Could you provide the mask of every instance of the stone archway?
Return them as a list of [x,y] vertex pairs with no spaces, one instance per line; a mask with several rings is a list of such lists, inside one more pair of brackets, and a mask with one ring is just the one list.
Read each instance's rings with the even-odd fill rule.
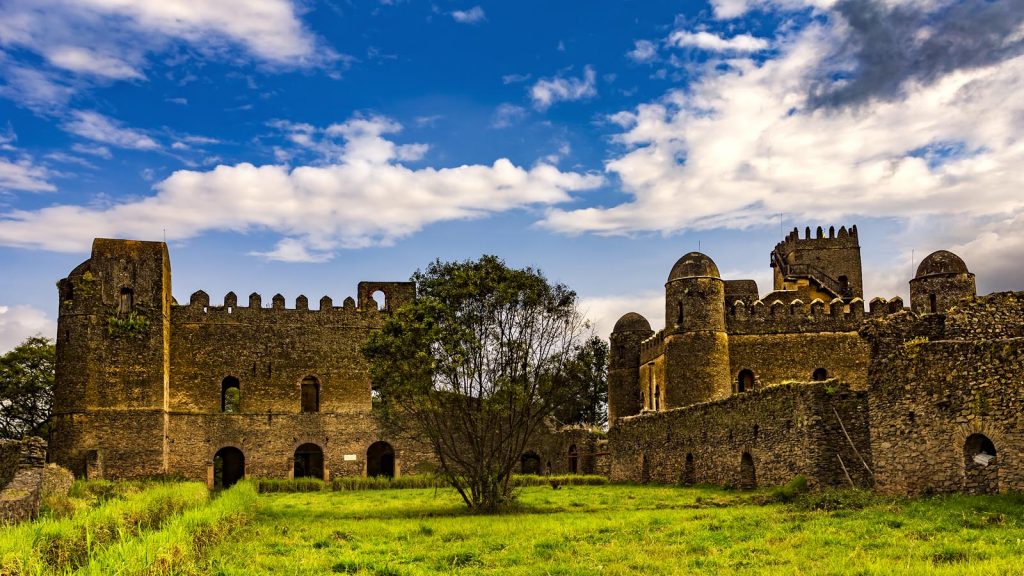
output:
[[228,488],[244,478],[245,470],[245,457],[241,450],[232,446],[228,446],[218,450],[214,456],[213,461],[213,484],[214,489]]
[[965,467],[964,472],[964,492],[974,494],[988,494],[997,493],[999,489],[998,471],[999,462],[994,444],[986,435],[979,433],[969,435],[965,441],[963,450]]
[[395,452],[392,446],[388,443],[384,441],[379,441],[370,445],[367,451],[366,463],[367,463],[366,473],[368,477],[376,477],[381,476],[390,478],[394,477],[396,472],[395,457]]
[[324,457],[322,448],[316,444],[310,443],[300,445],[295,451],[294,456],[294,463],[293,478],[311,478],[324,479]]

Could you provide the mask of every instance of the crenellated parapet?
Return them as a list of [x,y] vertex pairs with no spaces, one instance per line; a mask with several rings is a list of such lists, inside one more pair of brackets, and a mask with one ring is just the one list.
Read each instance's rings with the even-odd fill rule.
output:
[[798,249],[810,246],[830,248],[859,248],[858,228],[854,225],[848,229],[843,225],[837,231],[833,225],[826,230],[819,226],[812,232],[811,227],[806,227],[802,238],[798,228],[794,227],[792,231],[781,241],[777,244],[774,250],[783,257]]
[[[408,282],[375,282],[359,284],[361,297],[359,306],[353,297],[346,297],[340,306],[335,306],[332,298],[326,295],[321,298],[317,309],[311,309],[308,297],[304,295],[296,296],[293,306],[289,306],[285,297],[279,293],[273,296],[269,307],[263,306],[263,296],[254,292],[248,296],[248,306],[238,306],[238,296],[233,292],[226,293],[221,304],[212,304],[209,295],[203,290],[196,291],[190,297],[188,304],[172,306],[171,310],[174,320],[189,322],[236,322],[259,321],[270,318],[291,319],[298,321],[311,321],[317,318],[327,318],[334,321],[346,318],[357,318],[388,313],[415,296],[415,284]],[[383,295],[381,303],[374,299],[373,294]]]
[[840,297],[827,302],[817,298],[807,304],[798,298],[787,303],[777,300],[767,304],[759,299],[749,304],[741,300],[735,301],[727,310],[726,319],[728,334],[744,335],[799,333],[856,332],[866,318],[881,317],[904,310],[903,300],[898,296],[888,300],[881,298],[873,298],[867,310],[862,299],[856,297],[847,304]]

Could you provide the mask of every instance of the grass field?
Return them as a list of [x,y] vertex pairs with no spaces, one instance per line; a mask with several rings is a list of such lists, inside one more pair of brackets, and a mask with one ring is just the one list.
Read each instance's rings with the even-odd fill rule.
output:
[[421,490],[271,494],[260,496],[260,508],[249,525],[210,552],[209,563],[213,574],[323,574],[338,573],[383,575],[428,574],[673,574],[700,573],[813,574],[1024,574],[1024,496],[934,498],[914,501],[885,500],[857,494],[805,496],[790,504],[758,504],[763,496],[714,489],[609,485],[523,489],[519,511],[498,516],[470,516],[451,490]]
[[[769,490],[748,493],[706,488],[606,485],[523,487],[517,508],[497,516],[470,515],[451,489],[354,489],[359,482],[336,486],[272,483],[275,492],[258,495],[254,481],[211,496],[197,483],[77,483],[69,499],[51,504],[41,520],[0,529],[0,575],[15,574],[351,574],[374,575],[463,574],[824,574],[1024,574],[1024,495],[931,498],[910,501],[879,498],[862,492],[798,494]],[[287,493],[289,488],[312,491]]]

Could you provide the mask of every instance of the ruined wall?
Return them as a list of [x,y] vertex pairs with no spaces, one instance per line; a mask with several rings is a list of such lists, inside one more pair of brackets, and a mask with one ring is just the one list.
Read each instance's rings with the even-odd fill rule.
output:
[[17,443],[19,447],[16,469],[11,479],[4,485],[0,483],[0,523],[17,522],[34,518],[38,510],[43,484],[46,455],[46,442],[36,437],[29,437]]
[[[540,459],[541,473],[560,474],[598,474],[600,469],[608,468],[607,446],[602,434],[589,428],[573,426],[560,429],[545,429],[532,440],[524,452],[536,454]],[[516,472],[523,472],[525,469],[522,462]],[[575,471],[573,463],[575,459]]]
[[1024,292],[1000,292],[961,301],[946,314],[945,327],[946,339],[982,339],[1024,337]]
[[5,486],[14,476],[17,471],[21,452],[22,445],[21,441],[15,440],[4,440],[0,439],[0,487]]
[[751,370],[755,377],[755,388],[790,381],[809,381],[817,369],[825,368],[828,378],[836,378],[849,383],[852,388],[858,390],[866,390],[869,355],[869,345],[855,332],[836,333],[809,333],[730,336],[729,343],[730,372],[734,385],[741,370]]
[[[775,386],[722,400],[659,413],[651,413],[620,420],[619,427],[608,432],[612,481],[706,483],[733,486],[770,485],[784,483],[797,474],[805,475],[813,487],[849,485],[837,455],[841,457],[855,485],[870,486],[870,477],[861,462],[861,456],[870,465],[871,453],[866,412],[866,395],[834,381]],[[861,455],[854,451],[842,431],[840,419]],[[743,466],[744,453],[752,467]]]

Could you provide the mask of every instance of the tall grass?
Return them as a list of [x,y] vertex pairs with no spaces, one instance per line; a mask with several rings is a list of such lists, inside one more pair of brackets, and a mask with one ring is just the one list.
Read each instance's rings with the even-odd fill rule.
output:
[[[314,478],[303,478],[291,480],[267,479],[253,480],[259,493],[284,493],[317,492],[328,490],[337,491],[437,488],[443,488],[449,486],[442,477],[426,474],[402,476],[397,478],[352,476],[335,478],[329,484]],[[608,484],[608,479],[603,476],[593,475],[568,474],[556,476],[513,475],[511,482],[514,487],[542,486],[599,485]]]
[[208,491],[202,483],[179,483],[175,484],[159,484],[125,498],[112,498],[92,509],[83,510],[68,518],[44,518],[36,522],[0,529],[0,574],[28,574],[63,573],[83,565],[91,555],[115,542],[119,542],[160,526],[169,518],[187,509],[198,507],[208,500]]
[[151,574],[205,574],[209,572],[203,562],[203,554],[208,547],[218,544],[238,528],[244,526],[256,509],[257,491],[251,482],[244,481],[223,492],[207,506],[188,510],[171,520],[160,530],[142,533],[138,538],[120,540],[90,559],[89,563],[81,570],[81,574],[104,576],[114,574],[122,575]]

